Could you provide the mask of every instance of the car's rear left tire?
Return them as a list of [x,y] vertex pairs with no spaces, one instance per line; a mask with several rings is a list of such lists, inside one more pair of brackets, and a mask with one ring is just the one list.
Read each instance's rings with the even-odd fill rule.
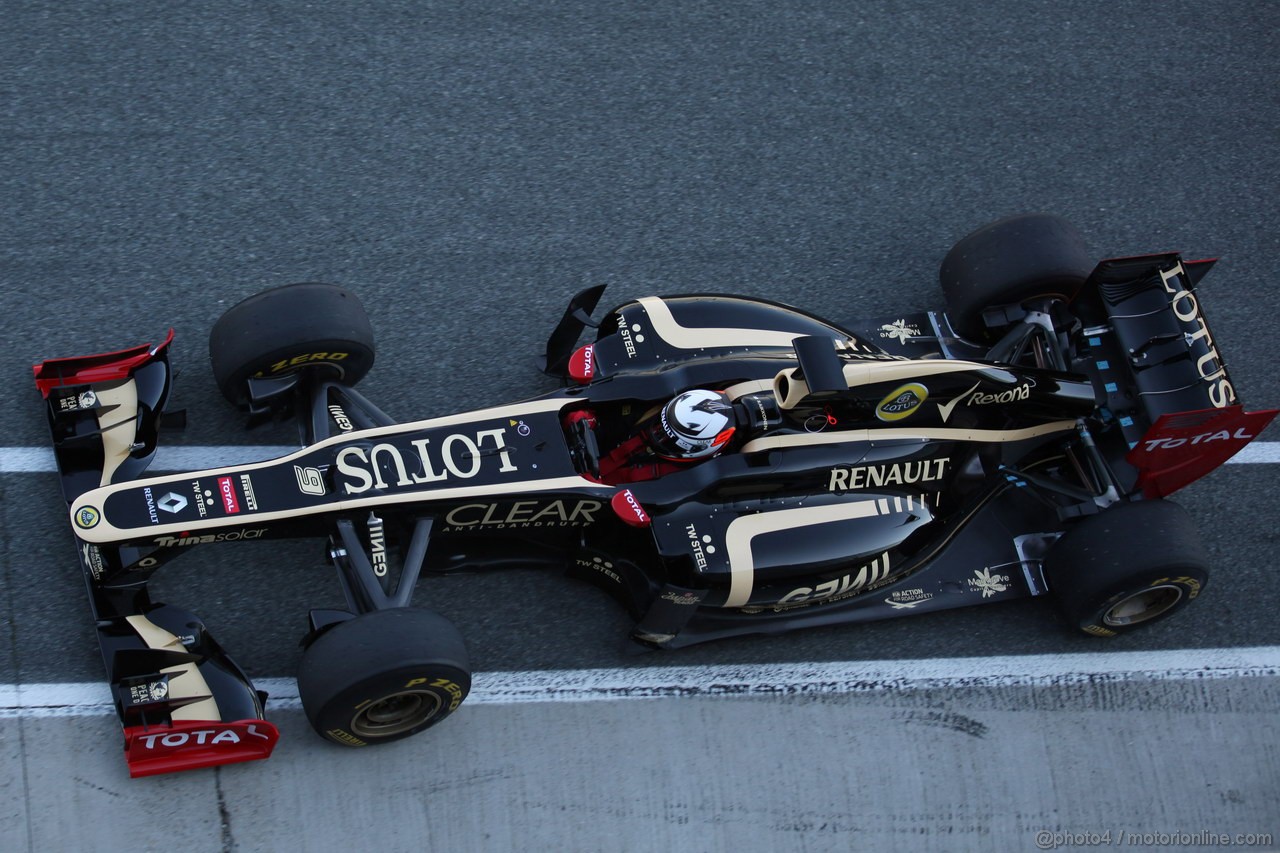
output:
[[360,747],[400,740],[436,724],[455,711],[468,694],[471,683],[470,665],[462,638],[455,625],[433,611],[417,608],[396,608],[367,613],[329,627],[304,652],[297,679],[301,703],[313,728],[324,738],[342,745]]
[[1069,624],[1088,634],[1107,637],[1135,630],[1170,616],[1198,597],[1208,582],[1208,559],[1192,519],[1182,507],[1162,499],[1118,504],[1078,522],[1053,546],[1045,562],[1045,577]]

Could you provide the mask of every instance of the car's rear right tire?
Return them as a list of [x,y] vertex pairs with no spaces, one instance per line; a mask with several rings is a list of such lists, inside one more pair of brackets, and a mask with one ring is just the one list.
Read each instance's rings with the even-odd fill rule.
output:
[[1100,513],[1081,520],[1056,543],[1045,560],[1045,578],[1067,621],[1079,630],[1095,636],[1109,637],[1135,630],[1172,615],[1198,597],[1206,585],[1209,576],[1208,559],[1192,519],[1183,508],[1164,499],[1115,504]]

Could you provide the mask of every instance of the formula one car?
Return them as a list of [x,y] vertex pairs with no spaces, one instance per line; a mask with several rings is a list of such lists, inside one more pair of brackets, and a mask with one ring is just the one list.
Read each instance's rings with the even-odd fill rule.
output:
[[1165,618],[1203,592],[1209,569],[1190,517],[1165,496],[1214,469],[1261,432],[1277,412],[1245,413],[1198,304],[1195,287],[1212,263],[1165,254],[1091,262],[1078,233],[1056,216],[1026,215],[994,223],[959,241],[940,267],[947,310],[836,324],[769,300],[712,295],[635,298],[592,320],[603,286],[576,295],[551,335],[541,365],[562,387],[522,402],[398,425],[354,388],[374,361],[373,330],[354,294],[336,285],[296,284],[262,292],[232,307],[212,328],[212,369],[222,393],[256,420],[296,418],[304,445],[283,459],[146,478],[170,389],[169,343],[38,364],[34,378],[44,396],[64,493],[134,776],[267,757],[278,734],[263,718],[263,697],[192,612],[150,600],[147,581],[160,566],[200,544],[286,537],[323,537],[348,607],[311,611],[297,689],[316,732],[339,745],[364,746],[410,736],[454,712],[467,694],[471,677],[461,635],[443,616],[410,605],[421,573],[537,565],[597,583],[631,610],[636,648],[672,648],[729,636],[877,619],[1028,596],[1053,595],[1071,626],[1106,637]]

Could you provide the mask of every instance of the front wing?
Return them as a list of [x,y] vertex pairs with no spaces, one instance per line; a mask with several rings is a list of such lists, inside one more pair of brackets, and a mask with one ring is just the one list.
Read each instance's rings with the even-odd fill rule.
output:
[[[146,581],[161,562],[152,549],[98,545],[78,539],[78,560],[87,585],[101,652],[111,688],[114,707],[122,725],[125,755],[131,776],[145,776],[269,757],[279,737],[276,728],[262,717],[265,695],[256,691],[243,671],[227,656],[194,613],[150,601]],[[86,491],[137,477],[153,458],[170,382],[168,351],[172,330],[162,344],[91,356],[48,360],[33,367],[37,387],[44,399],[67,510]],[[85,515],[83,525],[97,522]]]

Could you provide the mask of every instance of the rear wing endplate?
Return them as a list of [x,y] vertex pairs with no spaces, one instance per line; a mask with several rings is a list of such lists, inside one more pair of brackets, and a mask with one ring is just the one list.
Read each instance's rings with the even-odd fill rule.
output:
[[1125,459],[1140,472],[1136,485],[1147,498],[1164,497],[1198,479],[1224,463],[1260,434],[1275,417],[1278,410],[1245,412],[1240,404],[1224,408],[1161,415],[1138,443],[1131,449]]

